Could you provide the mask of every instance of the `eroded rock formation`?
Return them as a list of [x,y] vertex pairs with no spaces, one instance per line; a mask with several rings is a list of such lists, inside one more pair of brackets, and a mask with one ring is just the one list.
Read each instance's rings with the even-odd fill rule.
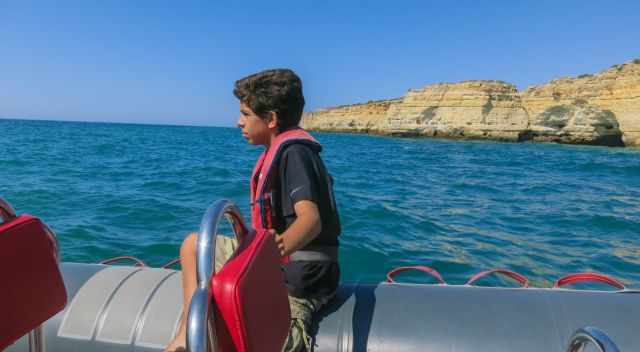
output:
[[490,138],[506,140],[517,140],[521,131],[527,128],[527,114],[523,108],[516,88],[508,83],[497,81],[469,81],[453,84],[439,84],[428,86],[420,90],[410,90],[400,103],[391,105],[387,112],[385,129],[388,133],[451,137],[456,138]]
[[453,138],[491,139],[513,141],[524,141],[528,140],[583,144],[640,146],[640,59],[621,65],[616,65],[595,75],[583,75],[576,78],[563,78],[538,86],[533,86],[520,93],[512,84],[499,81],[469,81],[457,83],[442,83],[411,90],[402,98],[319,110],[304,115],[302,125],[310,130],[353,132],[399,135],[430,136]]
[[303,124],[306,129],[347,132],[372,133],[384,134],[386,131],[384,126],[387,118],[387,112],[391,105],[399,103],[402,99],[393,99],[391,100],[373,101],[366,103],[323,109],[303,115]]

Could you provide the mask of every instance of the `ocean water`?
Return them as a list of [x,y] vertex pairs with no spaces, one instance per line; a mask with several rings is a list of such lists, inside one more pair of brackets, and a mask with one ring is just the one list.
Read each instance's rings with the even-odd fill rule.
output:
[[[419,264],[436,268],[449,283],[460,284],[479,270],[498,267],[512,269],[528,277],[534,286],[549,286],[563,274],[588,270],[610,274],[632,287],[640,288],[640,150],[548,144],[515,144],[491,142],[465,142],[429,139],[404,139],[359,135],[317,133],[316,137],[324,144],[323,158],[334,178],[336,196],[343,227],[340,252],[343,281],[380,282],[393,267]],[[207,206],[218,198],[230,198],[248,215],[248,177],[261,148],[248,145],[236,129],[226,128],[0,120],[0,196],[10,202],[18,212],[40,216],[58,234],[63,261],[92,262],[119,255],[132,255],[158,266],[177,256],[182,237],[196,229]],[[397,277],[404,282],[435,282],[424,274],[410,273]],[[481,281],[485,285],[513,285],[509,280],[493,277]]]

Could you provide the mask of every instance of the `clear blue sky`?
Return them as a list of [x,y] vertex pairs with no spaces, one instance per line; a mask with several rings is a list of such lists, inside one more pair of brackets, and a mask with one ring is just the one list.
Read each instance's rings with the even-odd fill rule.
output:
[[473,79],[498,79],[510,82],[522,88],[562,76],[592,73],[640,57],[640,1],[299,1],[76,1],[41,2],[0,0],[0,117],[13,118],[232,126],[237,115],[237,102],[232,94],[233,81],[258,70],[277,67],[292,67],[303,79],[308,111],[316,108],[403,96],[407,89],[443,81],[450,82]]

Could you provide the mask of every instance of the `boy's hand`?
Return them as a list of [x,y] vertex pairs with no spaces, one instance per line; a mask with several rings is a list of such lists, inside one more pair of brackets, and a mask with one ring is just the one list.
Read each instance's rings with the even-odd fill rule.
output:
[[297,217],[295,221],[288,227],[284,233],[279,234],[273,229],[268,230],[270,234],[273,234],[281,256],[287,256],[299,249],[303,247],[315,238],[321,231],[320,215],[316,204],[310,201],[305,200],[294,203],[294,207]]
[[276,233],[277,232],[273,229],[268,229],[269,233],[273,235],[277,246],[281,256],[284,256],[285,249],[285,245],[283,237],[283,235]]

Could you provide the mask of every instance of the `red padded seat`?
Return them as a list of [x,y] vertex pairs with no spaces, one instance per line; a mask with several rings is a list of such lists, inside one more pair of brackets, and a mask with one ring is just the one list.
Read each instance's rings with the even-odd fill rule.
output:
[[0,311],[2,315],[0,322],[0,352],[21,337],[40,325],[65,307],[67,296],[63,280],[58,265],[56,244],[54,239],[39,219],[27,215],[23,215],[0,224],[0,279],[2,283],[0,291]]
[[219,349],[224,352],[280,352],[288,334],[290,322],[290,311],[287,292],[280,264],[280,257],[273,236],[264,231],[259,231],[257,235],[241,246],[237,253],[212,277],[212,292],[215,304],[216,329]]

